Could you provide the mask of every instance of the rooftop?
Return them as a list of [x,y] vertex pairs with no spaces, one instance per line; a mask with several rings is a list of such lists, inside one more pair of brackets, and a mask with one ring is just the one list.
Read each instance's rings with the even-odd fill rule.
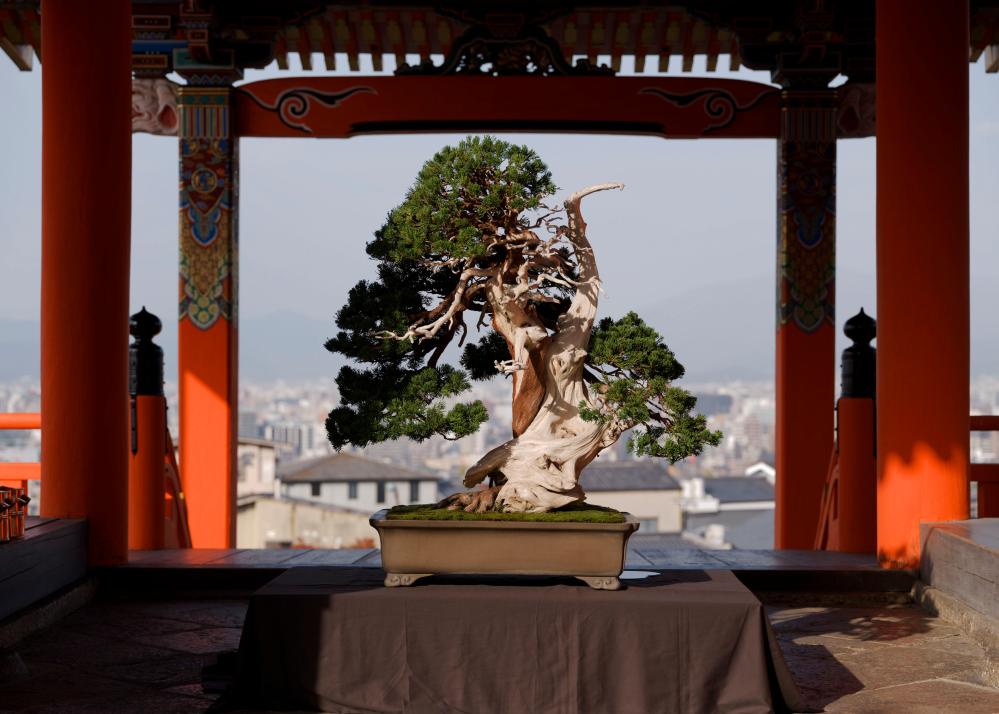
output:
[[730,503],[757,502],[773,502],[775,497],[775,488],[765,477],[737,476],[729,476],[727,477],[704,478],[704,487],[707,494],[716,498],[723,504]]
[[650,461],[630,461],[608,462],[594,461],[586,467],[581,477],[581,483],[587,492],[607,491],[652,490],[680,490],[680,484],[669,475],[664,464]]
[[284,483],[301,483],[367,481],[438,481],[436,476],[349,454],[340,453],[297,462],[279,465],[278,476]]

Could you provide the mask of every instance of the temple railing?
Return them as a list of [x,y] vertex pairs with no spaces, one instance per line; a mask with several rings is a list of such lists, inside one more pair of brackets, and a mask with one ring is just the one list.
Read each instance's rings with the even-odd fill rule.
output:
[[[971,463],[969,469],[969,481],[978,483],[978,518],[999,517],[999,463]],[[971,415],[970,420],[970,430],[999,432],[999,415]]]
[[[27,489],[27,481],[41,479],[41,473],[40,462],[0,462],[0,485],[14,486]],[[0,430],[41,430],[41,413],[1,413],[0,418]]]

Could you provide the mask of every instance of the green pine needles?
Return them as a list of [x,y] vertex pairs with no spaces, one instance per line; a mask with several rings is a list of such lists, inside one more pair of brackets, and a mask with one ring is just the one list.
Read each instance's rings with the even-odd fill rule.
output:
[[705,416],[692,413],[696,403],[696,397],[672,383],[684,376],[684,368],[654,329],[645,324],[635,312],[630,312],[618,322],[605,317],[594,330],[590,344],[587,367],[592,380],[590,388],[601,396],[600,405],[594,409],[582,401],[579,405],[580,416],[586,421],[605,423],[618,421],[630,426],[642,426],[628,438],[627,447],[630,453],[666,458],[672,463],[691,455],[700,454],[705,445],[718,445],[722,436],[721,432],[708,430]]
[[[325,347],[352,360],[336,377],[342,404],[330,412],[326,425],[330,441],[337,450],[405,437],[419,441],[435,436],[454,440],[474,433],[489,416],[481,401],[461,401],[472,380],[490,379],[500,371],[522,371],[521,385],[530,383],[543,391],[552,381],[544,379],[545,350],[577,291],[579,262],[566,225],[565,209],[545,205],[557,191],[549,170],[533,150],[488,137],[469,137],[456,146],[444,148],[424,165],[402,203],[391,211],[366,250],[377,263],[377,278],[356,284],[336,316],[338,331]],[[595,426],[612,426],[616,434],[637,427],[627,444],[633,453],[677,460],[719,443],[722,434],[708,429],[704,416],[694,413],[696,397],[674,384],[685,371],[659,335],[632,312],[617,321],[605,318],[593,330],[583,374],[591,399],[579,403],[579,417]],[[462,346],[461,369],[441,362],[449,344]],[[544,398],[515,401],[514,409],[543,410]]]

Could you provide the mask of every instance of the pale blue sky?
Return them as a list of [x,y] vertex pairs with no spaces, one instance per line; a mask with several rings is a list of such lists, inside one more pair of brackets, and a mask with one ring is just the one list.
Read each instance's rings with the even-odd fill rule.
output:
[[[584,208],[606,288],[600,312],[616,316],[635,307],[661,329],[695,380],[737,375],[744,360],[746,378],[772,376],[775,244],[775,143],[771,140],[665,140],[646,137],[517,134],[503,137],[533,146],[552,168],[557,184],[568,191],[598,181],[623,181],[627,190],[593,197]],[[241,142],[240,287],[244,350],[268,350],[267,364],[249,377],[265,377],[310,349],[321,355],[322,333],[301,341],[268,339],[269,325],[298,319],[331,333],[330,319],[355,281],[374,272],[362,248],[387,211],[400,200],[422,162],[458,135],[356,137],[348,140],[246,139]],[[0,237],[0,319],[37,320],[39,305],[40,220],[40,68],[22,74],[9,61],[0,62]],[[146,305],[169,323],[163,338],[170,373],[174,370],[177,254],[177,140],[137,134],[133,139],[132,306]],[[994,314],[999,272],[999,75],[986,75],[981,64],[971,66],[971,221],[974,367],[979,372],[999,374],[999,317]],[[875,140],[839,141],[838,223],[839,325],[862,305],[874,313]],[[767,82],[767,74],[745,71],[715,74]],[[279,74],[265,71],[248,73],[247,81]]]

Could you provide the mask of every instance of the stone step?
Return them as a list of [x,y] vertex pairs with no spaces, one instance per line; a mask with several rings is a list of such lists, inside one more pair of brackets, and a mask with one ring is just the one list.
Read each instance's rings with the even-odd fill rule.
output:
[[922,551],[920,576],[923,583],[959,599],[968,606],[991,618],[999,620],[999,517],[940,523],[926,523],[921,526]]
[[87,534],[85,521],[81,519],[56,519],[28,516],[26,520],[24,536],[0,545],[0,620],[9,616],[43,599],[83,578],[87,568]]

